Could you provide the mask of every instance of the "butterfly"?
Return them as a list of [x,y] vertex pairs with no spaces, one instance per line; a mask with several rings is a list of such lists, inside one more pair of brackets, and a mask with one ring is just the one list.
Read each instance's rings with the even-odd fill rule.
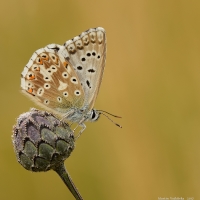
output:
[[93,122],[98,120],[101,114],[106,111],[97,110],[93,108],[97,97],[102,80],[106,59],[106,33],[104,29],[99,27],[88,30],[70,40],[66,41],[63,45],[51,44],[34,52],[28,63],[25,67],[21,74],[21,88],[23,93],[36,103],[48,110],[58,115],[62,116],[62,118],[73,123],[78,123],[82,128],[79,135],[85,130],[86,126],[84,122],[89,121]]

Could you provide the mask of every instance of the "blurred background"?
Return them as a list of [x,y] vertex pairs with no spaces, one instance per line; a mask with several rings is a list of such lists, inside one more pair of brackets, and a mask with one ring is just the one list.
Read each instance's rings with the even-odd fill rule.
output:
[[84,199],[91,200],[133,200],[138,199],[156,200],[160,197],[176,197],[200,199],[200,101],[200,1],[196,0],[186,1],[161,1],[157,0],[149,1],[140,0],[108,1],[104,0],[100,1],[32,0],[8,0],[0,2],[0,52],[1,56],[0,77],[0,90],[1,94],[0,111],[1,136],[0,143],[0,187],[1,192],[0,199],[30,200],[41,199],[74,199],[70,193],[56,173],[52,171],[45,173],[32,173],[27,171],[18,164],[14,153],[11,140],[12,128],[19,114],[26,112],[32,107],[38,107],[32,102],[20,93],[20,74],[34,51],[51,43],[63,44],[67,40],[90,28],[101,26],[105,28],[107,33],[107,60],[104,76],[99,95],[96,102],[95,107],[123,117],[122,119],[113,119],[122,125],[122,129],[118,128],[103,116],[95,123],[87,123],[87,128],[76,144],[76,148],[70,158],[66,160],[65,165]]

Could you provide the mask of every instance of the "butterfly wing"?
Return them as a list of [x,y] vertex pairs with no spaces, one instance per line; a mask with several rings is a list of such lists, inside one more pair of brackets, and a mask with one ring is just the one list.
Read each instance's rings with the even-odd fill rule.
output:
[[74,69],[80,80],[84,91],[85,96],[84,103],[83,107],[88,111],[93,108],[96,98],[98,94],[101,83],[105,65],[106,57],[106,39],[105,30],[99,27],[98,28],[90,29],[75,37],[71,40],[68,40],[64,45],[66,49],[69,62],[73,65]]
[[57,52],[62,47],[59,45],[48,45],[47,47],[37,50],[32,56],[28,63],[25,67],[21,75],[21,85],[22,91],[36,103],[45,108],[53,112],[58,114],[63,113],[67,113],[70,109],[75,108],[81,108],[84,102],[84,92],[80,83],[79,78],[75,72],[70,62],[66,61],[62,55]]

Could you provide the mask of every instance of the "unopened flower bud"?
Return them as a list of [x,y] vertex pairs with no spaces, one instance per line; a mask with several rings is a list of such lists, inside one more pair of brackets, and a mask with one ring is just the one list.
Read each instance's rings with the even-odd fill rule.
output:
[[69,157],[74,148],[74,137],[73,133],[69,127],[66,123],[62,122],[56,118],[51,114],[44,111],[40,111],[33,108],[31,111],[20,115],[18,119],[17,118],[17,123],[13,130],[13,143],[15,151],[18,161],[25,169],[37,172],[40,171],[47,171],[51,169],[55,168],[55,166],[62,162]]
[[67,124],[63,122],[58,119],[53,115],[44,111],[40,111],[35,109],[31,109],[31,111],[20,115],[17,120],[17,124],[13,128],[13,134],[12,138],[14,147],[18,162],[26,169],[34,172],[47,171],[51,169],[55,171],[59,175],[74,197],[78,200],[83,200],[78,190],[74,184],[71,178],[64,165],[64,160],[69,157],[75,146],[74,143],[75,141],[73,132]]

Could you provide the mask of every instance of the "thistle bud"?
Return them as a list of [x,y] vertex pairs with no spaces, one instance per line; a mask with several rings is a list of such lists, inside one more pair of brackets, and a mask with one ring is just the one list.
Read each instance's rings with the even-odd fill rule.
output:
[[56,167],[59,163],[64,161],[65,159],[69,157],[74,148],[74,137],[73,133],[69,127],[66,123],[62,122],[56,118],[51,114],[44,111],[40,111],[33,108],[31,111],[23,114],[19,116],[17,120],[17,124],[14,128],[13,133],[13,143],[18,162],[26,169],[28,170],[37,172],[42,171],[47,171]]
[[73,132],[67,124],[59,120],[53,115],[44,111],[40,111],[35,109],[31,109],[31,111],[20,115],[17,120],[17,124],[13,128],[13,134],[12,138],[14,147],[18,162],[26,169],[34,172],[47,171],[51,169],[55,171],[60,177],[68,188],[74,197],[78,200],[83,200],[78,190],[74,184],[71,178],[64,165],[64,160],[69,157],[75,146],[74,143],[75,141]]

